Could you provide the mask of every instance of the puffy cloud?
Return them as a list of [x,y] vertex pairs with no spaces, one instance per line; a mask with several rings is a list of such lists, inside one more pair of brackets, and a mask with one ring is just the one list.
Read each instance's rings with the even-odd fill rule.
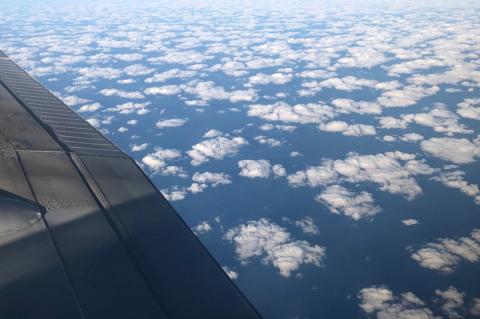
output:
[[122,128],[121,126],[118,130],[118,132],[123,133],[127,132],[128,130],[128,128],[122,126]]
[[373,286],[361,289],[357,297],[360,299],[360,308],[369,315],[376,315],[376,318],[381,319],[393,318],[412,319],[431,319],[435,318],[431,310],[425,307],[424,302],[410,292],[404,293],[399,296],[395,296],[391,290],[383,286]]
[[379,104],[374,102],[366,101],[356,101],[349,99],[334,99],[331,104],[335,106],[335,111],[339,113],[344,113],[348,114],[348,113],[371,114],[380,114],[382,110]]
[[464,180],[465,172],[457,170],[453,171],[443,172],[438,175],[432,178],[434,180],[440,182],[446,186],[449,187],[458,189],[465,194],[471,197],[473,197],[476,204],[480,205],[480,190],[478,186],[474,184],[470,184]]
[[293,240],[289,232],[284,228],[276,224],[265,218],[254,221],[250,221],[229,230],[224,234],[224,239],[234,243],[236,252],[238,258],[243,264],[247,264],[252,258],[260,257],[264,265],[273,265],[283,277],[289,277],[292,273],[297,271],[302,264],[309,264],[320,267],[325,254],[325,248],[318,245],[311,245],[305,241]]
[[184,125],[187,121],[188,120],[177,118],[173,118],[175,119],[167,119],[158,121],[155,125],[158,129],[169,128],[178,127]]
[[266,144],[272,147],[276,147],[280,146],[282,142],[279,140],[273,138],[269,138],[265,136],[257,136],[253,139],[261,144]]
[[114,57],[119,60],[129,62],[137,61],[143,59],[144,55],[136,53],[132,53],[130,54],[115,54]]
[[208,222],[204,221],[202,222],[196,226],[192,228],[195,234],[199,235],[200,234],[204,234],[209,232],[212,231],[212,228]]
[[213,138],[218,136],[222,136],[223,134],[222,132],[214,129],[212,129],[208,131],[202,136],[205,138]]
[[371,68],[387,61],[388,60],[383,53],[372,48],[364,47],[351,47],[347,49],[348,51],[348,55],[337,60],[336,66],[346,68]]
[[179,201],[185,199],[187,192],[184,188],[181,188],[177,186],[173,186],[173,187],[162,189],[160,190],[164,197],[169,201]]
[[402,135],[400,138],[400,140],[407,142],[417,142],[424,139],[425,138],[421,135],[416,133],[409,133]]
[[291,81],[293,75],[289,74],[279,73],[269,74],[259,73],[249,78],[248,86],[253,86],[259,84],[265,85],[266,84],[273,84],[282,85],[287,83]]
[[437,290],[435,292],[441,299],[443,303],[442,307],[442,311],[450,318],[462,318],[464,317],[457,312],[458,308],[462,308],[464,304],[464,300],[465,293],[462,293],[452,286],[449,286],[445,291]]
[[366,87],[371,88],[375,86],[377,82],[373,80],[364,79],[360,79],[353,76],[348,76],[341,78],[330,78],[319,82],[315,81],[305,82],[302,85],[306,91],[300,91],[300,95],[307,96],[313,95],[314,93],[318,92],[324,88],[332,88],[338,90],[346,91],[350,92],[354,90],[358,90]]
[[377,100],[379,104],[385,107],[406,107],[414,105],[422,98],[436,94],[440,89],[436,86],[430,87],[426,87],[411,85],[403,87],[402,89],[391,90],[383,92],[381,96]]
[[116,107],[111,107],[106,109],[107,112],[116,112],[120,114],[130,114],[134,112],[135,112],[139,115],[143,115],[148,113],[151,111],[147,108],[151,103],[152,102],[136,103],[132,102],[129,102],[118,105],[114,106]]
[[181,70],[176,68],[164,72],[158,73],[153,74],[152,76],[144,80],[147,83],[164,82],[170,79],[175,78],[189,78],[195,76],[197,73],[197,71],[187,70]]
[[131,151],[134,152],[138,152],[143,151],[151,144],[147,143],[142,143],[144,144],[135,144],[131,145]]
[[328,188],[315,198],[318,202],[321,202],[328,206],[329,210],[333,213],[338,214],[342,214],[352,218],[352,219],[356,220],[373,216],[380,212],[381,208],[375,205],[372,197],[370,193],[363,191],[357,195],[338,185],[328,186]]
[[446,65],[445,61],[433,58],[425,58],[421,59],[416,59],[403,62],[396,64],[391,65],[388,69],[388,74],[391,76],[398,76],[402,74],[408,74],[413,73],[418,70],[424,70],[429,69],[433,67],[440,67]]
[[294,187],[303,186],[308,186],[312,187],[323,186],[343,181],[352,183],[367,182],[372,182],[379,185],[380,190],[389,192],[393,194],[402,194],[408,199],[412,199],[422,192],[421,189],[413,177],[420,174],[428,175],[433,173],[433,169],[423,162],[415,159],[415,155],[396,151],[373,155],[360,155],[352,153],[344,160],[325,160],[322,166],[310,167],[303,171],[299,171],[287,177],[289,184]]
[[447,110],[447,108],[442,105],[438,105],[428,113],[422,113],[410,114],[402,115],[403,120],[409,122],[413,122],[417,124],[433,128],[435,132],[444,133],[451,135],[457,133],[467,134],[468,133],[472,133],[474,132],[458,122],[458,116],[451,112]]
[[217,159],[222,159],[228,156],[233,156],[237,154],[242,146],[248,145],[247,141],[241,137],[236,137],[230,138],[222,136],[219,136],[214,138],[205,140],[192,146],[192,149],[186,153],[191,157],[191,164],[196,166],[209,161],[210,158]]
[[181,86],[184,92],[195,95],[200,99],[205,101],[214,100],[228,100],[233,103],[244,101],[249,102],[253,101],[257,99],[257,95],[255,90],[251,89],[245,90],[225,91],[224,87],[220,86],[215,86],[214,82],[211,81],[203,82],[192,81],[191,83]]
[[480,139],[477,138],[473,143],[469,139],[461,138],[461,139],[445,137],[446,138],[431,138],[421,142],[421,146],[422,150],[436,157],[458,164],[464,164],[474,162],[475,158],[480,156]]
[[219,185],[224,185],[231,184],[230,175],[223,173],[219,173],[205,172],[203,173],[195,172],[192,178],[194,183],[187,189],[192,193],[197,193],[202,192],[209,186],[215,187]]
[[204,61],[209,60],[213,58],[213,56],[204,54],[200,52],[194,51],[176,51],[172,52],[168,52],[160,57],[147,59],[149,62],[154,63],[164,62],[172,64],[182,64],[187,65],[189,64],[200,63]]
[[407,128],[409,122],[404,119],[400,119],[389,116],[385,117],[380,117],[379,119],[379,123],[381,127],[381,128],[388,129],[403,129]]
[[182,177],[186,177],[187,175],[184,169],[180,167],[176,166],[168,165],[168,162],[171,161],[180,159],[182,155],[179,150],[173,149],[165,149],[158,147],[156,147],[153,153],[151,153],[142,158],[142,163],[148,167],[150,171],[155,174],[168,175],[174,175]]
[[90,102],[90,100],[83,98],[77,97],[79,96],[73,95],[63,96],[59,94],[56,94],[58,98],[62,100],[63,102],[69,106],[75,106],[84,103]]
[[136,91],[129,92],[113,88],[109,88],[111,89],[104,89],[100,91],[100,95],[101,94],[105,96],[117,96],[122,98],[131,99],[142,99],[146,97],[140,92]]
[[268,178],[271,173],[271,163],[267,160],[242,160],[238,162],[238,166],[241,170],[239,175],[249,178]]
[[473,298],[473,303],[470,310],[470,313],[475,316],[480,316],[480,298]]
[[144,90],[144,93],[148,95],[175,95],[179,93],[180,93],[180,89],[178,86],[174,85],[165,85],[167,86],[155,87],[150,87]]
[[303,233],[307,234],[308,235],[318,235],[319,233],[318,227],[315,224],[313,220],[310,216],[308,216],[300,220],[295,221],[295,225],[301,229]]
[[464,101],[458,104],[457,113],[458,114],[462,117],[476,120],[480,120],[480,99],[465,99]]
[[280,164],[276,164],[272,166],[272,172],[273,172],[275,176],[279,177],[286,176],[286,169]]
[[410,226],[419,224],[418,220],[414,219],[405,219],[407,220],[402,220],[402,223],[407,226]]
[[432,243],[428,243],[421,248],[411,254],[411,258],[418,262],[421,267],[445,273],[452,273],[462,261],[477,262],[480,257],[480,229],[475,229],[470,235],[469,237],[462,237],[458,239],[453,239],[441,238]]
[[248,115],[254,117],[259,117],[265,120],[272,121],[278,121],[290,123],[298,123],[302,124],[315,123],[319,124],[335,116],[334,110],[330,107],[323,104],[299,104],[292,106],[283,102],[278,102],[270,105],[257,104],[248,106]]
[[94,112],[102,108],[102,105],[99,103],[91,103],[93,104],[88,104],[81,106],[78,110],[78,112],[82,113],[85,112]]
[[149,68],[143,65],[138,64],[134,64],[124,68],[124,72],[128,75],[131,76],[137,76],[146,75],[151,73],[155,71],[155,69]]
[[231,278],[229,279],[236,280],[238,277],[238,273],[235,271],[231,269],[227,266],[223,266],[222,268],[226,274]]
[[268,123],[260,126],[259,129],[265,131],[270,131],[274,129],[280,130],[288,132],[293,132],[296,128],[296,126],[289,125],[285,125],[273,124]]
[[342,132],[343,135],[348,136],[357,136],[372,135],[376,135],[376,131],[374,127],[370,125],[358,124],[349,124],[345,122],[341,121],[331,121],[320,125],[319,128],[320,130],[330,132]]

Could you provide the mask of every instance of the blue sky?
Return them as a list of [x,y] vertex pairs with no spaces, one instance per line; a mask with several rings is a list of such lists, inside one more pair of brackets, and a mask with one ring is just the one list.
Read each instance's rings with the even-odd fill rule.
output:
[[0,4],[0,48],[78,113],[136,159],[229,274],[266,318],[366,318],[465,318],[480,316],[480,286],[474,281],[479,278],[480,240],[480,35],[479,2],[423,1],[392,3],[381,1],[338,2],[306,1],[294,2],[279,1],[129,2],[57,2]]

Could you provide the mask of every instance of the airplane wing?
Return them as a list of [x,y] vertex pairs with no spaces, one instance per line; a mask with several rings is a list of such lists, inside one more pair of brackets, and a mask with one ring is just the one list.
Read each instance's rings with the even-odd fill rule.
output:
[[211,319],[260,318],[259,314],[242,294],[167,201],[133,160],[99,132],[75,113],[0,51],[0,318],[16,319],[61,318],[73,319],[78,318],[206,318]]

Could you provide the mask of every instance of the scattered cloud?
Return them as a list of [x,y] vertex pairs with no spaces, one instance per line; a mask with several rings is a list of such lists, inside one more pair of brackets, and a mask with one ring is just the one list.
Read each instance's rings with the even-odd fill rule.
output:
[[438,271],[444,273],[453,273],[460,264],[465,261],[472,262],[477,262],[480,257],[480,229],[476,229],[467,237],[463,237],[456,239],[441,238],[432,243],[428,243],[421,248],[415,251],[411,254],[411,258],[419,263],[419,265],[425,268]]
[[275,267],[283,277],[289,277],[292,273],[297,272],[301,265],[306,265],[310,264],[315,266],[320,267],[325,256],[325,248],[318,245],[311,245],[307,241],[293,240],[290,233],[284,228],[265,218],[251,221],[228,230],[223,237],[234,244],[237,257],[243,264],[247,264],[252,258],[261,258],[262,263],[266,265],[271,265]]
[[320,202],[326,205],[332,213],[345,215],[355,220],[371,217],[375,215],[381,211],[381,208],[375,205],[374,201],[371,194],[365,191],[363,191],[358,194],[351,192],[339,185],[331,185],[326,190],[316,197],[316,201]]
[[233,156],[237,154],[242,146],[248,145],[248,142],[244,138],[240,137],[236,137],[230,138],[222,136],[219,136],[214,138],[205,140],[199,143],[192,146],[192,149],[187,152],[191,159],[191,164],[195,166],[202,164],[209,161],[211,159],[215,159],[219,160],[229,156]]

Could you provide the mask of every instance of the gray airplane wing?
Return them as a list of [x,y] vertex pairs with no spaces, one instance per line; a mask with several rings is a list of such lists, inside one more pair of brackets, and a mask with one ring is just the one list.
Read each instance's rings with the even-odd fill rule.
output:
[[82,318],[207,318],[211,319],[260,318],[258,314],[167,201],[133,160],[31,77],[0,51],[0,319],[63,318],[69,319]]

